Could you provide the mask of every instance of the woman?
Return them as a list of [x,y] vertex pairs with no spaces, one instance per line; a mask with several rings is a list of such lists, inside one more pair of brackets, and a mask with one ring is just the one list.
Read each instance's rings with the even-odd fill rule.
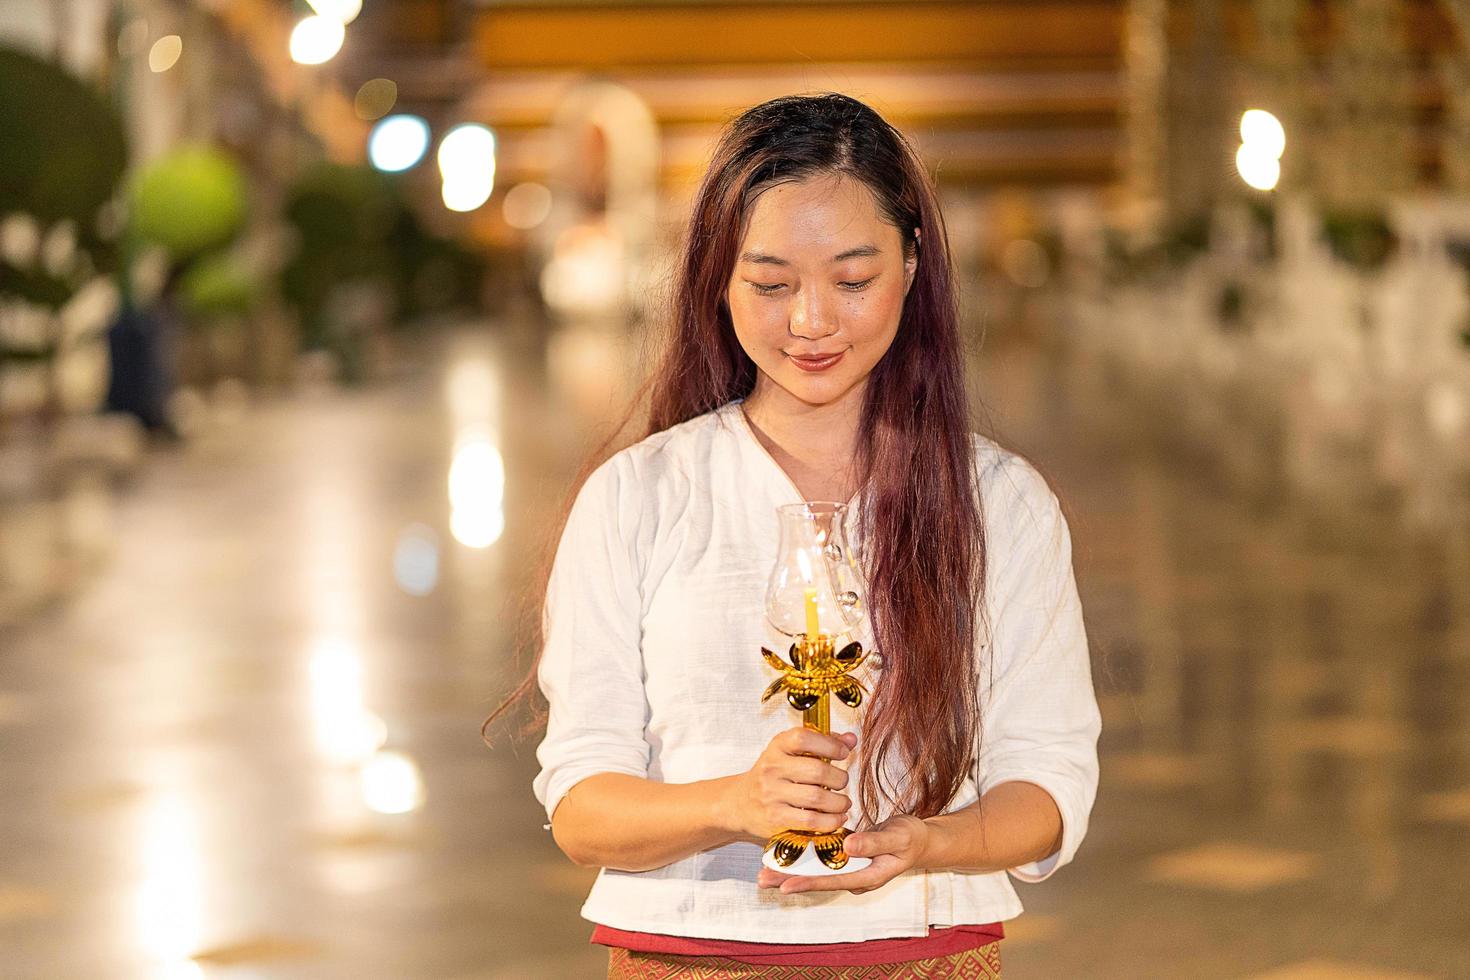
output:
[[[1098,720],[1065,520],[1047,483],[1028,463],[971,430],[951,267],[940,211],[920,160],[902,136],[861,101],[833,94],[776,99],[748,110],[727,127],[696,198],[678,275],[667,349],[644,389],[650,408],[646,437],[595,466],[576,492],[548,577],[539,660],[516,697],[537,680],[550,705],[533,791],[546,807],[554,840],[575,863],[601,870],[581,911],[610,952],[609,977],[801,977],[998,976],[1001,923],[1022,911],[1007,875],[1040,882],[1076,854],[1096,794]],[[880,651],[860,714],[833,703],[833,736],[803,728],[781,699],[759,702],[770,675],[758,649],[773,642],[764,621],[764,586],[776,552],[776,505],[804,500],[848,501],[855,549],[867,574],[871,632],[863,647]],[[831,830],[856,824],[845,849],[872,860],[866,869],[823,877],[788,876],[761,867],[762,845],[780,828]]]

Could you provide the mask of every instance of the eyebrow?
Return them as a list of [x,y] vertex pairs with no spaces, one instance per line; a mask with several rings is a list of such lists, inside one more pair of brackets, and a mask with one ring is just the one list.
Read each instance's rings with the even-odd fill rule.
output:
[[[875,256],[881,254],[881,250],[878,246],[871,244],[864,244],[841,252],[832,258],[830,262],[838,262],[849,258]],[[742,262],[786,266],[791,265],[788,261],[773,255],[756,252],[744,252],[740,257]]]

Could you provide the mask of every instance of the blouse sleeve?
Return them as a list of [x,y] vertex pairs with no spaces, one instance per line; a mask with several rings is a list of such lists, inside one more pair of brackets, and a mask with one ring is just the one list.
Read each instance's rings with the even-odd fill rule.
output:
[[532,788],[551,821],[558,804],[574,784],[596,773],[615,772],[644,777],[648,771],[651,751],[643,733],[649,716],[640,643],[641,591],[636,545],[637,497],[619,456],[612,457],[590,475],[576,496],[554,557],[543,612],[544,641],[536,677],[549,703],[547,730],[535,753],[541,767]]
[[1009,547],[996,553],[1000,566],[993,582],[990,658],[981,657],[982,737],[977,763],[977,784],[981,795],[1002,782],[1025,781],[1039,786],[1055,799],[1063,824],[1060,849],[1041,860],[1009,869],[1012,875],[1023,882],[1042,882],[1073,858],[1085,834],[1097,789],[1099,773],[1096,745],[1102,723],[1092,684],[1087,638],[1073,571],[1070,533],[1056,497],[1040,474],[1020,457],[1013,457],[995,479],[995,491],[984,505],[999,509],[997,524]]

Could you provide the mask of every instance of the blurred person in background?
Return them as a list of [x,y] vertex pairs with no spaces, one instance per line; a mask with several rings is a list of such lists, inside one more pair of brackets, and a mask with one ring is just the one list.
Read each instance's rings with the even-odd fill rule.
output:
[[[949,247],[931,180],[909,142],[867,105],[841,94],[782,97],[749,109],[727,126],[694,201],[663,355],[623,420],[647,403],[643,440],[605,457],[606,443],[583,470],[544,576],[536,664],[495,717],[538,684],[550,705],[533,788],[559,847],[577,864],[601,869],[581,912],[609,952],[609,977],[790,976],[795,965],[804,977],[999,976],[1003,923],[1023,910],[1008,876],[1041,882],[1076,855],[1097,793],[1099,721],[1067,525],[1054,492],[1031,464],[972,428]],[[827,735],[791,722],[783,704],[759,702],[770,668],[754,653],[764,639],[764,589],[776,545],[773,507],[799,501],[848,501],[870,597],[874,692],[854,730]],[[830,876],[787,875],[762,867],[763,844],[784,827],[836,833],[856,820],[844,849],[872,863]]]

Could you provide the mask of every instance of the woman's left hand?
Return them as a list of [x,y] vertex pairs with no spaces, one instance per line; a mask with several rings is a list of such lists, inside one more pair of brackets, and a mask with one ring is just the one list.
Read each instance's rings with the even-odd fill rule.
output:
[[861,894],[880,887],[919,863],[928,845],[930,827],[925,821],[912,815],[900,814],[889,818],[870,830],[849,834],[844,841],[844,849],[849,856],[871,857],[871,863],[861,870],[821,876],[788,875],[762,866],[756,882],[761,888],[778,887],[783,894],[805,891],[834,890],[849,890],[855,894]]

